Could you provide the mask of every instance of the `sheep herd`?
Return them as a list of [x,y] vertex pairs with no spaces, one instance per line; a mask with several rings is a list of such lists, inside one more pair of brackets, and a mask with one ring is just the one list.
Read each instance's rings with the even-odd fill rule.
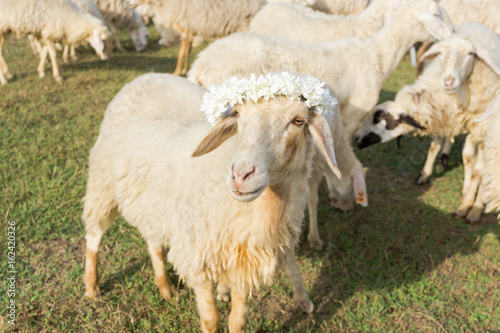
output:
[[[63,61],[76,58],[75,45],[88,41],[102,59],[110,59],[112,39],[122,51],[116,29],[127,29],[137,52],[145,50],[149,33],[143,21],[152,18],[161,36],[160,44],[168,45],[178,38],[182,41],[174,74],[187,78],[166,74],[145,74],[127,84],[108,105],[97,141],[90,152],[89,175],[83,209],[87,245],[84,281],[88,298],[98,297],[98,251],[101,238],[119,213],[145,237],[153,266],[155,282],[163,299],[170,299],[174,289],[166,273],[162,249],[168,248],[167,260],[195,294],[202,332],[216,332],[220,326],[216,300],[232,301],[228,322],[230,332],[245,331],[246,298],[259,286],[270,284],[277,267],[282,264],[291,284],[296,305],[308,314],[315,310],[300,276],[295,257],[306,206],[309,214],[309,246],[319,251],[324,247],[317,224],[318,187],[324,176],[332,204],[342,211],[369,205],[364,168],[353,150],[351,140],[361,149],[411,133],[433,137],[426,162],[416,182],[423,185],[431,175],[437,156],[445,166],[456,135],[467,134],[462,154],[464,166],[463,199],[454,214],[475,224],[483,213],[500,209],[500,45],[500,0],[314,0],[285,2],[257,0],[0,0],[0,83],[5,84],[12,78],[1,51],[8,33],[28,37],[40,59],[38,74],[44,77],[47,54],[51,60],[54,79],[62,81],[56,61],[56,43],[64,43]],[[377,105],[381,89],[411,47],[420,45],[415,82],[402,88],[392,101]],[[190,52],[194,37],[214,41],[197,56],[190,70]]]

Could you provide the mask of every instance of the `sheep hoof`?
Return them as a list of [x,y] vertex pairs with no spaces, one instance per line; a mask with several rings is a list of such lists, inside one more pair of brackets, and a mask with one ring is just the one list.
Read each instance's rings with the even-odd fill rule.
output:
[[78,59],[78,57],[76,56],[70,56],[70,59],[73,61],[77,61]]
[[45,73],[43,72],[39,72],[39,78],[44,78],[45,77]]
[[5,76],[7,80],[9,80],[13,78],[13,75],[11,73],[7,72],[6,74],[5,72]]
[[167,300],[167,301],[172,299],[172,289],[167,286],[161,286],[163,287],[159,287],[160,297],[161,295],[162,299]]
[[473,207],[469,212],[467,215],[466,219],[469,223],[473,224],[479,222],[480,219],[482,214],[482,208],[477,207]]
[[54,77],[55,81],[59,84],[63,84],[62,83],[63,80],[61,76],[56,76],[58,77]]
[[456,218],[462,218],[466,216],[467,215],[467,211],[469,210],[466,209],[462,209],[461,208],[457,209],[457,210],[453,212],[453,216]]
[[322,240],[318,237],[319,238],[308,237],[308,240],[310,247],[316,250],[320,250],[323,248],[323,244]]
[[415,185],[419,186],[425,184],[427,181],[428,180],[428,176],[422,175],[422,174],[418,176],[415,182]]
[[312,301],[308,298],[307,299],[299,301],[297,301],[299,307],[304,313],[311,314],[314,310],[314,305]]
[[229,302],[230,300],[230,293],[222,293],[218,292],[217,295],[217,299],[218,301]]
[[95,287],[97,288],[87,288],[85,293],[84,296],[89,298],[92,299],[96,299],[100,295],[100,291],[99,287]]
[[0,80],[1,85],[6,85],[7,84],[7,80]]

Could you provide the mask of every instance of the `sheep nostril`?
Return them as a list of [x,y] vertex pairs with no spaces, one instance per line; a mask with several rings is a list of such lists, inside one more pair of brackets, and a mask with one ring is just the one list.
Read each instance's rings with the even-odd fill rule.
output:
[[252,168],[252,169],[244,175],[243,180],[245,180],[252,176],[254,174],[255,170],[255,166],[253,167]]

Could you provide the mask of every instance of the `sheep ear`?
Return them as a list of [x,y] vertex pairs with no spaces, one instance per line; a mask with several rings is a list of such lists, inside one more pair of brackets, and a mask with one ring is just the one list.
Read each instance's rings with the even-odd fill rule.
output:
[[487,109],[483,114],[483,115],[476,119],[474,122],[481,122],[488,118],[493,114],[496,112],[500,112],[500,95],[499,95],[491,102]]
[[331,131],[326,120],[322,115],[316,114],[312,112],[309,124],[309,130],[315,143],[322,155],[323,155],[334,174],[341,180],[341,173],[338,168],[335,156],[333,140],[331,135]]
[[356,196],[356,203],[362,205],[360,206],[367,207],[368,205],[368,198],[365,179],[364,176],[363,170],[357,169],[353,169],[352,174],[352,178],[355,196]]
[[437,56],[441,54],[441,49],[439,45],[438,44],[434,44],[421,56],[419,60],[421,63],[435,58]]
[[210,131],[198,146],[194,152],[193,151],[192,157],[197,157],[208,153],[212,151],[221,145],[225,141],[233,136],[237,133],[237,117],[226,117],[217,123]]
[[426,130],[427,128],[418,123],[414,118],[409,115],[405,114],[402,114],[399,118],[400,121],[420,129]]
[[481,45],[475,44],[476,52],[477,56],[482,60],[498,74],[500,75],[500,65],[496,59],[494,59],[491,53]]

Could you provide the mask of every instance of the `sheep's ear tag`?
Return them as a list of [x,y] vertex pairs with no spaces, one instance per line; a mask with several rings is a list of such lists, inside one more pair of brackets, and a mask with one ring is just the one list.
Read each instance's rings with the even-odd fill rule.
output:
[[356,198],[356,203],[361,205],[366,203],[367,202],[366,197],[363,190],[359,190],[357,195]]

